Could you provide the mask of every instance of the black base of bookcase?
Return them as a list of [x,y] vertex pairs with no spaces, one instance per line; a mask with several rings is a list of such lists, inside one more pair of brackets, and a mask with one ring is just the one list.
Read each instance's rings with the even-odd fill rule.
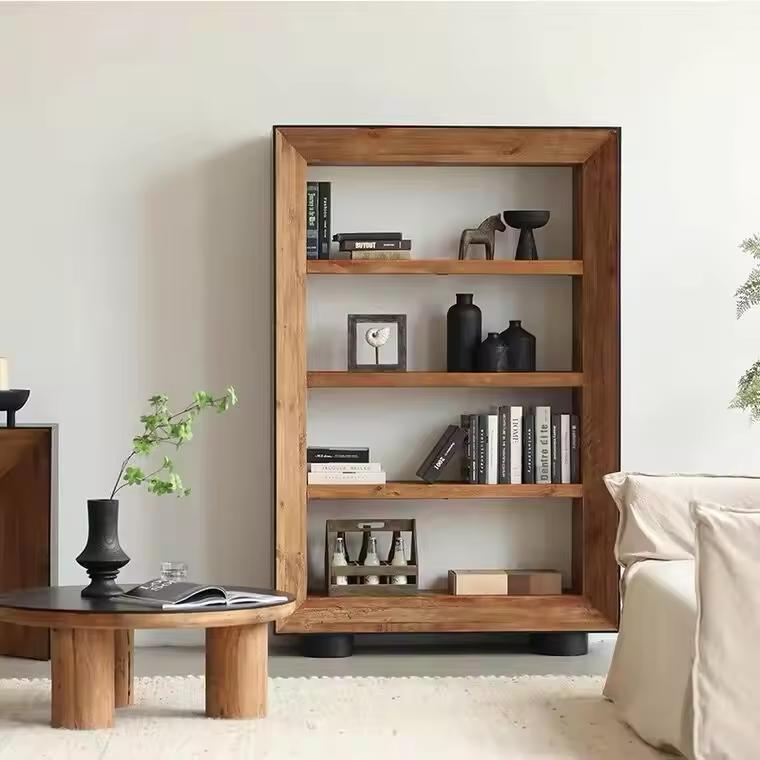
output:
[[301,636],[301,651],[303,656],[317,658],[341,658],[353,656],[354,638],[353,634],[337,633],[335,634],[306,634]]
[[588,654],[588,634],[583,632],[544,632],[530,634],[530,648],[536,654],[551,656],[576,656]]

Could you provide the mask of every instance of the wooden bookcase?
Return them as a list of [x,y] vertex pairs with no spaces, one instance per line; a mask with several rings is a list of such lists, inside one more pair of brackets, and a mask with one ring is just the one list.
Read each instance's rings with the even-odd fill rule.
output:
[[[618,574],[613,552],[618,514],[603,484],[602,475],[619,469],[620,426],[619,271],[620,190],[620,129],[611,128],[389,127],[284,126],[274,127],[275,240],[274,244],[275,356],[275,571],[277,588],[295,595],[299,606],[293,616],[277,625],[285,633],[526,631],[615,631],[619,622]],[[306,475],[306,418],[307,388],[522,388],[527,387],[572,388],[574,411],[580,415],[582,485],[477,485],[454,483],[391,482],[385,485],[308,486]],[[378,373],[308,372],[306,364],[306,287],[308,275],[409,275],[453,274],[570,276],[573,282],[573,372],[459,373],[435,372]],[[572,498],[572,585],[569,593],[555,596],[509,597],[461,597],[430,593],[399,597],[333,597],[307,595],[307,508],[309,499],[527,499],[548,497]],[[536,261],[431,259],[404,261],[306,261],[305,198],[308,165],[406,166],[567,166],[573,169],[573,259]]]

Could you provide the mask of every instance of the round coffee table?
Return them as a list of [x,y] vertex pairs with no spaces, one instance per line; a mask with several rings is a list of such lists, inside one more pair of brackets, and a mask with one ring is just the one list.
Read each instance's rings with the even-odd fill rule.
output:
[[135,629],[206,628],[206,716],[220,718],[257,718],[267,715],[267,693],[268,623],[288,617],[295,609],[294,597],[281,592],[259,589],[249,590],[287,596],[288,602],[260,608],[242,608],[219,607],[200,610],[160,610],[112,600],[83,599],[80,594],[82,587],[55,587],[32,589],[0,595],[0,622],[51,628],[52,726],[73,729],[95,729],[112,727],[116,709],[133,703],[133,633]]

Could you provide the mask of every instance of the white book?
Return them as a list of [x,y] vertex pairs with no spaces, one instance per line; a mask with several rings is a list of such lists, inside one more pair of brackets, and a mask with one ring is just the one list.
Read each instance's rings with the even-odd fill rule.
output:
[[311,485],[338,484],[386,484],[386,473],[382,472],[311,472],[307,474],[307,483]]
[[382,472],[382,468],[380,463],[356,463],[334,462],[328,463],[313,463],[309,465],[310,472],[314,473],[318,472],[323,473],[366,473],[370,472],[377,473]]
[[560,483],[571,483],[570,450],[570,414],[562,414],[560,418]]
[[486,480],[487,484],[498,484],[498,414],[488,414],[488,421],[487,442],[488,446],[487,455]]
[[551,407],[547,406],[535,406],[535,431],[536,445],[535,468],[535,482],[538,484],[551,484]]
[[509,483],[514,484],[522,484],[522,449],[523,427],[523,406],[510,406],[509,429],[509,443],[510,449],[509,462],[510,466],[509,475]]

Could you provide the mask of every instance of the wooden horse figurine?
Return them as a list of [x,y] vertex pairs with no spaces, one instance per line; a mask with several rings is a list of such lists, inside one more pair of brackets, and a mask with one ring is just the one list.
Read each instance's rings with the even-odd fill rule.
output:
[[490,260],[494,260],[494,253],[495,231],[506,231],[506,226],[502,220],[501,215],[497,214],[489,217],[482,222],[477,229],[465,229],[462,233],[460,240],[458,259],[463,260],[465,259],[468,249],[471,244],[484,244],[486,259]]

